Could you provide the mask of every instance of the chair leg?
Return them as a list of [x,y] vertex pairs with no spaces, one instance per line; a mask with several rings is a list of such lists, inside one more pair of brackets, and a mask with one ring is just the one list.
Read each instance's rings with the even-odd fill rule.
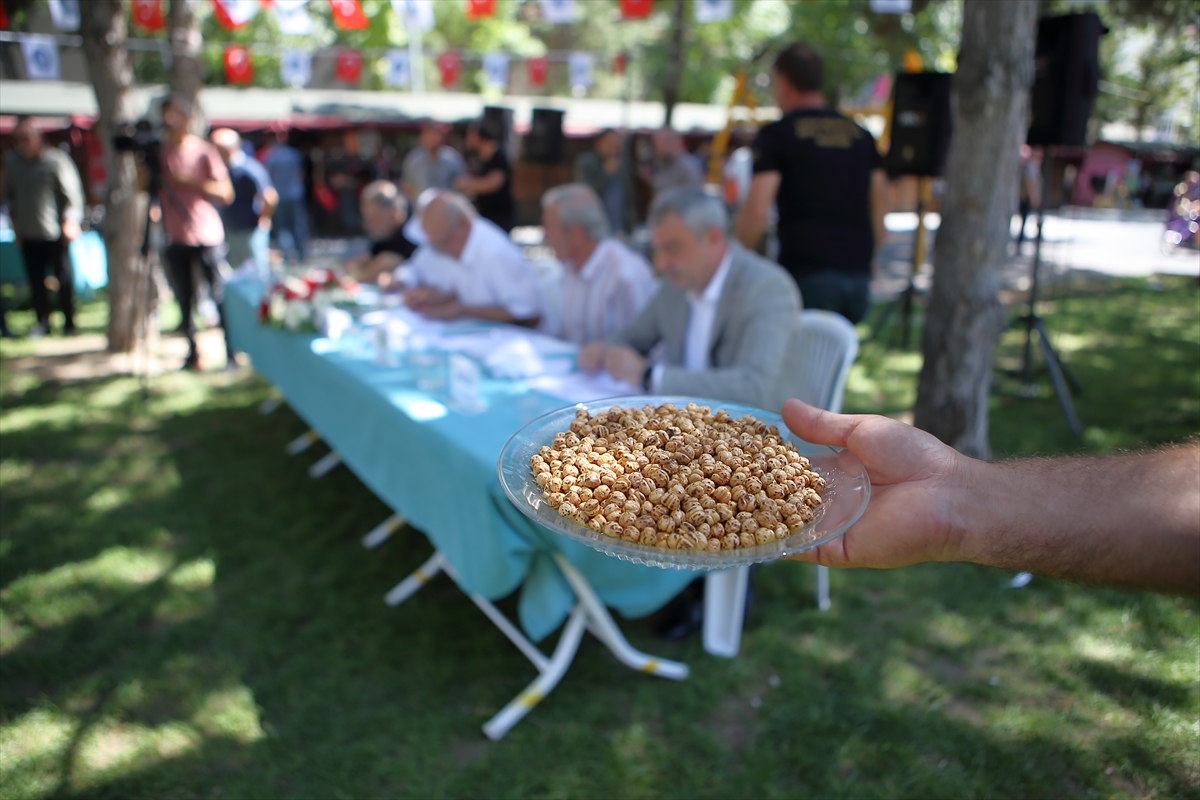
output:
[[387,592],[384,599],[389,606],[396,606],[402,603],[442,570],[447,563],[441,552],[437,551],[416,570]]
[[391,537],[395,531],[399,530],[407,522],[401,514],[393,514],[365,535],[362,540],[363,546],[367,549],[374,549]]
[[342,462],[339,454],[332,450],[312,465],[308,471],[310,478],[315,479],[322,477]]
[[552,656],[548,661],[546,667],[530,685],[483,726],[483,731],[488,738],[494,741],[499,740],[547,694],[556,686],[572,662],[581,641],[587,617],[583,604],[578,604],[573,610]]
[[828,567],[818,565],[816,568],[816,600],[819,609],[823,611],[829,610],[831,606],[831,602],[829,594],[829,571]]
[[288,444],[285,448],[285,453],[290,456],[298,454],[306,450],[313,444],[319,440],[320,436],[314,429],[310,429]]
[[703,638],[704,649],[710,654],[727,658],[735,658],[739,651],[742,632],[749,575],[749,567],[741,567],[736,569],[709,573],[705,579]]

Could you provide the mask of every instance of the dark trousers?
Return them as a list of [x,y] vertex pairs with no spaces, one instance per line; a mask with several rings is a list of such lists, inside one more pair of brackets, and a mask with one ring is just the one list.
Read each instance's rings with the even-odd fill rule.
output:
[[835,271],[823,271],[797,277],[796,281],[801,293],[804,309],[822,309],[839,313],[855,325],[865,317],[869,309],[869,290],[870,276],[865,273],[846,273]]
[[217,246],[192,246],[172,243],[165,248],[164,258],[167,268],[174,277],[173,291],[177,292],[177,298],[184,321],[183,329],[189,344],[188,360],[196,356],[195,325],[191,310],[194,304],[196,289],[192,264],[198,260],[202,277],[209,284],[211,296],[218,309],[225,340],[227,356],[232,360],[233,352],[228,339],[223,302],[223,282],[219,269],[222,258],[221,248]]
[[1019,256],[1021,246],[1025,238],[1025,227],[1027,219],[1033,209],[1029,200],[1020,200],[1018,212],[1020,217],[1020,226],[1016,238],[1016,249]]
[[58,298],[59,306],[65,317],[65,327],[74,328],[73,311],[73,277],[66,246],[62,240],[46,241],[34,241],[24,240],[21,246],[23,258],[30,286],[32,301],[38,322],[48,327],[51,308],[45,281],[48,274],[52,272],[59,282]]

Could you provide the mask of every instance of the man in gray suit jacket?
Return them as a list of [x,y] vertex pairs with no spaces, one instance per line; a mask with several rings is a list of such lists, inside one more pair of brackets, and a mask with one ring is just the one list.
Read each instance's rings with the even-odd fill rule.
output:
[[[773,410],[781,409],[783,401],[794,394],[801,373],[797,346],[802,302],[794,281],[781,267],[756,255],[726,236],[726,212],[719,200],[695,189],[667,191],[655,199],[649,211],[655,266],[667,282],[640,315],[607,342],[592,342],[579,351],[579,367],[589,372],[603,369],[615,377],[654,393],[688,395],[720,401],[735,401]],[[665,363],[651,364],[647,355],[660,343],[665,346]]]

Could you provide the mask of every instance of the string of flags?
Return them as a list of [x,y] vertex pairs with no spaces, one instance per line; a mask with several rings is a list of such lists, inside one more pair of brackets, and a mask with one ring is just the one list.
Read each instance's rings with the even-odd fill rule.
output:
[[[282,34],[306,35],[314,29],[310,11],[313,3],[327,2],[334,25],[341,30],[362,30],[370,25],[359,0],[208,0],[216,23],[230,31],[245,27],[258,13],[271,12]],[[596,61],[594,53],[573,51],[563,58],[543,56],[524,58],[527,82],[537,88],[547,82],[551,60],[566,60],[570,86],[585,89],[592,87]],[[29,80],[59,80],[61,75],[57,41],[53,35],[20,34],[20,43]],[[226,83],[246,86],[254,81],[253,54],[263,47],[231,44],[224,46],[223,61]],[[433,0],[390,0],[390,5],[409,31],[429,31],[435,27]],[[300,87],[312,82],[312,53],[294,48],[280,51],[280,77],[286,85]],[[411,86],[413,71],[408,51],[390,48],[382,54],[382,77],[389,87],[402,88]],[[156,32],[166,29],[165,0],[129,0],[132,23],[143,31]],[[579,20],[583,0],[538,0],[537,8],[542,21],[551,24],[570,24]],[[335,54],[334,77],[350,85],[359,83],[364,67],[364,52],[347,47]],[[501,88],[508,86],[512,60],[506,52],[488,52],[481,57],[484,83]],[[47,0],[54,27],[62,32],[77,31],[81,23],[80,0]],[[692,0],[695,23],[706,24],[730,19],[734,0]],[[448,88],[458,84],[464,59],[459,52],[451,50],[441,53],[436,60],[441,86]],[[616,0],[623,20],[644,19],[654,12],[655,0]],[[458,0],[467,20],[491,18],[497,13],[496,0]],[[622,75],[627,62],[623,52],[612,63],[611,72]],[[7,20],[0,20],[0,27],[7,28]]]

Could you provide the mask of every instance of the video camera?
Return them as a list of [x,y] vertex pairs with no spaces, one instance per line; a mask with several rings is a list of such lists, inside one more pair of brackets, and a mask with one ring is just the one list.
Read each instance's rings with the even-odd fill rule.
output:
[[[155,190],[161,183],[161,149],[162,141],[153,125],[145,118],[134,124],[127,123],[117,126],[112,138],[114,148],[119,152],[132,152],[146,165],[150,187]],[[155,196],[157,192],[153,191],[151,196]]]

